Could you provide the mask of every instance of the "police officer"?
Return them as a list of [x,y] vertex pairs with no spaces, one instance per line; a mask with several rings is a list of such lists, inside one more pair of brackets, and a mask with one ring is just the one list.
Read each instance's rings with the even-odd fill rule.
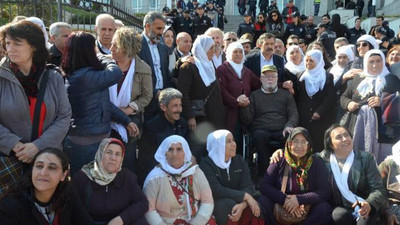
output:
[[284,38],[285,40],[291,35],[295,35],[302,39],[305,39],[306,37],[306,31],[305,26],[300,23],[300,14],[299,12],[295,12],[291,14],[292,22],[293,23],[288,24],[285,30]]
[[198,36],[196,35],[201,35],[205,33],[205,32],[208,28],[212,27],[211,19],[208,16],[204,15],[205,10],[205,6],[199,4],[196,10],[197,14],[194,19],[194,39]]
[[250,13],[248,11],[244,13],[244,22],[240,24],[239,24],[236,34],[237,32],[237,36],[240,37],[244,34],[249,33],[254,36],[254,32],[255,32],[254,26],[251,20],[252,19]]
[[194,25],[192,20],[189,15],[190,11],[188,8],[185,8],[182,13],[182,16],[176,18],[173,24],[173,28],[176,32],[177,34],[181,32],[185,32],[191,35],[192,38],[194,33],[193,34]]
[[317,41],[319,41],[323,46],[328,54],[328,55],[331,60],[335,59],[335,55],[336,53],[334,48],[334,44],[336,37],[336,33],[327,29],[327,24],[320,23],[315,29],[317,30],[317,37],[318,35]]

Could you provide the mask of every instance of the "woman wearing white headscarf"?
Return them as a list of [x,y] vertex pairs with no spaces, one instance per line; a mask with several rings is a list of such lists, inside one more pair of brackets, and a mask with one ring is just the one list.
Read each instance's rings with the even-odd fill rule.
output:
[[[193,44],[192,53],[195,63],[185,62],[179,69],[179,73],[177,89],[183,94],[182,103],[182,116],[188,120],[189,129],[195,131],[197,126],[201,123],[206,122],[210,123],[212,126],[211,131],[203,133],[208,133],[216,129],[222,129],[225,125],[225,116],[223,103],[221,93],[221,89],[218,81],[216,77],[215,69],[212,62],[212,57],[214,54],[214,42],[212,38],[204,35],[199,35]],[[205,116],[196,115],[192,105],[192,100],[207,100],[204,108],[205,110]],[[196,158],[200,157],[201,153],[204,148],[203,144],[200,143],[195,147],[191,145],[193,153]],[[205,143],[206,136],[200,138],[201,142]]]
[[354,53],[352,47],[354,46],[350,45],[346,45],[341,47],[337,50],[335,58],[337,63],[328,70],[333,76],[334,82],[335,87],[339,86],[340,88],[340,85],[348,80],[348,78],[342,76],[347,70],[347,66],[354,61]]
[[183,137],[176,135],[172,135],[165,139],[160,145],[155,155],[155,159],[160,163],[148,175],[144,183],[143,190],[149,202],[149,209],[145,216],[147,222],[151,225],[167,224],[170,225],[175,224],[194,225],[215,224],[215,220],[211,217],[214,205],[211,190],[206,178],[200,168],[195,164],[191,162],[191,153],[187,142]]
[[349,66],[348,67],[349,69],[343,76],[349,79],[353,79],[357,75],[361,74],[364,67],[364,61],[363,59],[365,55],[369,50],[378,49],[379,49],[380,40],[376,40],[373,36],[369,35],[362,35],[359,39],[358,37],[354,51],[355,57],[353,63]]
[[244,50],[241,43],[237,42],[233,42],[227,47],[226,53],[227,61],[217,68],[217,77],[221,86],[221,91],[223,102],[227,109],[226,114],[226,122],[225,127],[234,134],[237,140],[240,136],[242,128],[239,119],[238,121],[239,108],[248,106],[250,103],[248,98],[251,92],[262,87],[259,79],[253,72],[243,65],[245,58]]
[[335,121],[335,90],[333,84],[333,79],[332,75],[326,72],[324,68],[324,62],[322,52],[319,50],[311,50],[306,53],[304,61],[306,69],[304,72],[298,74],[298,88],[295,95],[296,102],[299,115],[299,125],[307,129],[308,130],[313,141],[313,148],[315,152],[319,152],[324,149],[323,142],[323,132]]
[[[387,220],[392,221],[396,221],[399,225],[400,217],[400,178],[398,177],[400,174],[400,140],[392,148],[392,156],[389,157],[379,165],[379,169],[383,180],[383,184],[386,189],[388,194],[388,198],[390,205],[386,207],[385,213]],[[390,224],[395,224],[393,223],[387,223]]]
[[381,106],[382,101],[381,98],[384,92],[392,94],[400,90],[400,80],[394,75],[389,72],[385,65],[385,57],[381,51],[376,49],[367,52],[364,57],[364,68],[362,73],[354,78],[342,95],[340,101],[341,107],[346,111],[350,112],[349,117],[350,115],[348,126],[349,130],[353,133],[359,109],[364,105],[367,105],[375,109],[378,118],[379,132],[379,143],[393,143],[400,138],[400,133],[395,133],[391,135],[393,137],[386,136],[385,131],[380,129],[384,128],[381,122],[381,117],[382,113]]
[[221,225],[229,224],[233,222],[238,222],[237,225],[264,224],[264,220],[260,218],[260,208],[257,202],[252,196],[254,189],[251,179],[251,175],[247,164],[243,158],[236,154],[236,144],[234,139],[232,133],[227,130],[218,130],[208,134],[207,143],[208,156],[200,162],[200,166],[206,176],[211,188],[214,199],[214,210],[213,214],[217,220],[217,224]]
[[294,90],[297,90],[297,75],[305,70],[304,55],[304,54],[301,48],[297,45],[292,45],[287,49],[286,54],[287,63],[285,64],[285,68],[286,80],[288,80],[283,83],[283,87],[287,89],[293,94],[294,94]]
[[[334,85],[336,92],[336,103],[340,105],[340,97],[347,87],[347,80],[354,78],[350,73],[346,73],[353,62],[354,58],[353,45],[347,45],[341,47],[337,50],[335,58],[336,62],[328,71],[329,73],[333,75],[333,79]],[[345,113],[345,112],[341,107],[337,107],[336,120],[338,123]]]

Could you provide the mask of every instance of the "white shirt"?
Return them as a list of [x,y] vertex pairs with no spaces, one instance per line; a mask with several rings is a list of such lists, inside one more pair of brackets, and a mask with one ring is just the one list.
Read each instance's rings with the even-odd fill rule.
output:
[[154,88],[158,90],[164,89],[163,88],[163,78],[161,68],[161,61],[159,52],[157,46],[157,44],[152,44],[149,38],[144,34],[143,33],[144,38],[145,38],[149,48],[152,58],[154,70],[155,71],[156,83]]
[[110,50],[104,46],[103,46],[99,40],[96,40],[98,44],[98,48],[99,46],[103,52],[107,54],[111,54],[111,50]]
[[222,65],[223,61],[222,63],[222,56],[223,52],[221,50],[221,53],[219,57],[217,57],[214,53],[212,60],[216,69],[217,68],[221,65]]
[[267,60],[261,52],[260,53],[260,72],[264,66],[269,65],[274,65],[273,59],[273,55],[272,54],[270,60]]

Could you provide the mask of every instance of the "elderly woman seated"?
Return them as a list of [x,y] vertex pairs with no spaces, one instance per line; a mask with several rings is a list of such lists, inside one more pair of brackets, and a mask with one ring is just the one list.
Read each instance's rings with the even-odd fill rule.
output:
[[214,205],[210,187],[204,174],[197,165],[191,162],[192,155],[187,142],[183,137],[176,135],[172,135],[165,139],[158,148],[154,158],[160,163],[149,174],[144,183],[143,190],[149,201],[149,209],[145,216],[147,222],[151,225],[170,225],[174,224],[185,225],[216,225],[215,221],[211,216]]
[[99,148],[95,156],[95,160],[85,165],[73,178],[74,183],[82,201],[96,225],[107,224],[111,225],[122,224],[127,224],[136,225],[147,224],[143,215],[148,211],[148,203],[146,197],[137,183],[135,175],[127,169],[121,168],[125,152],[124,144],[120,140],[112,138],[102,140],[100,144]]
[[[312,154],[310,135],[307,130],[301,127],[297,127],[292,131],[285,144],[284,156],[276,163],[270,164],[264,177],[260,184],[260,190],[262,194],[260,201],[262,206],[266,224],[271,225],[278,224],[273,214],[274,206],[275,202],[283,206],[284,210],[296,217],[300,217],[305,213],[306,205],[311,206],[308,216],[301,223],[302,225],[309,224],[311,225],[326,224],[330,222],[332,209],[328,202],[332,195],[327,178],[328,173],[321,159]],[[286,190],[281,191],[282,185],[286,185]],[[283,183],[285,175],[287,183]]]
[[216,218],[217,224],[222,225],[226,224],[231,225],[246,225],[250,224],[255,225],[263,225],[264,221],[260,216],[260,209],[258,203],[252,196],[254,189],[251,179],[251,175],[248,166],[242,157],[236,155],[236,144],[232,134],[227,130],[218,130],[208,135],[207,143],[208,157],[201,161],[200,166],[204,172],[210,184],[214,199],[215,205],[213,214]]

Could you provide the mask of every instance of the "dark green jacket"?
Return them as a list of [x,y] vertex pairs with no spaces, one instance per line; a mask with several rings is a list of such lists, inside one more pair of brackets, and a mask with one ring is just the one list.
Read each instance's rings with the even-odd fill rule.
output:
[[[352,192],[358,196],[363,198],[376,210],[380,210],[378,209],[386,204],[387,199],[384,188],[382,183],[382,179],[379,172],[374,156],[368,153],[359,151],[355,151],[355,156],[353,164],[350,170],[349,180],[349,187]],[[329,180],[333,182],[333,174],[330,165],[330,151],[325,150],[318,154],[324,162],[329,172]],[[339,192],[334,191],[334,202],[341,202],[342,197]],[[331,182],[334,190],[338,190],[337,185]]]
[[238,203],[242,202],[244,197],[245,193],[253,194],[254,190],[249,169],[247,164],[241,156],[237,155],[231,159],[231,163],[229,169],[229,177],[226,169],[222,169],[216,166],[210,157],[207,157],[201,161],[200,166],[206,177],[209,183],[212,193],[214,199],[228,198],[232,199]]

